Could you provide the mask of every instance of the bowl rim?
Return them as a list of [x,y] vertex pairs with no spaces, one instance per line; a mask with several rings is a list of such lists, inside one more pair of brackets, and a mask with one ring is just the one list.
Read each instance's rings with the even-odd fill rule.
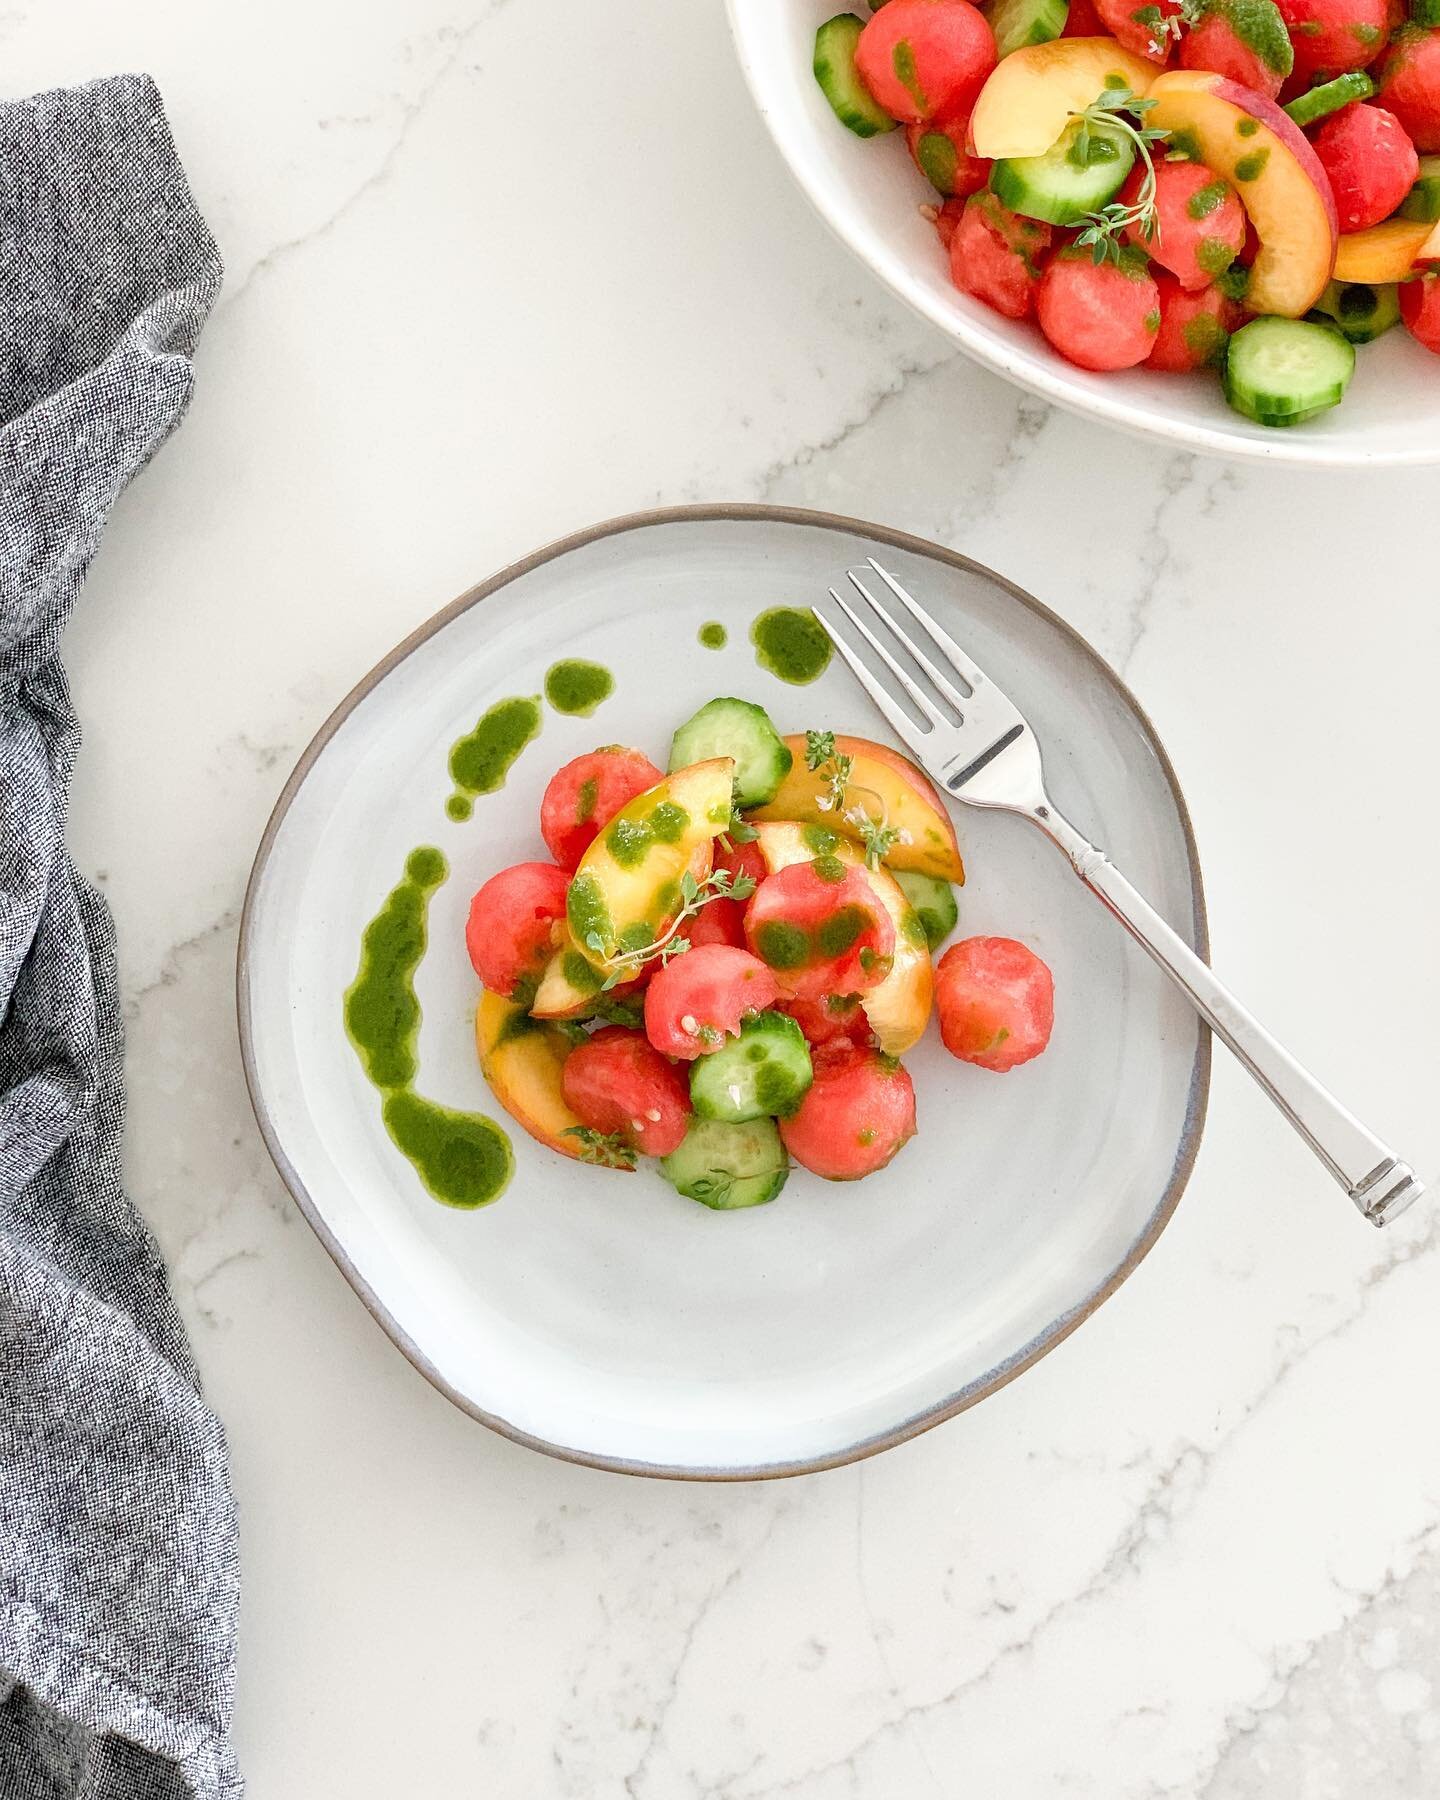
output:
[[392,671],[456,618],[532,571],[603,540],[659,526],[698,523],[786,525],[856,535],[984,577],[1058,631],[1132,712],[1157,762],[1174,805],[1185,845],[1196,952],[1209,962],[1208,916],[1192,819],[1174,767],[1149,716],[1121,677],[1075,627],[1026,591],[970,557],[912,533],[826,511],[753,503],[675,505],[620,515],[556,539],[466,590],[413,630],[362,676],[322,723],[294,765],[269,815],[248,878],[240,919],[236,961],[236,1011],[243,1073],[251,1108],[269,1157],[309,1226],[377,1324],[421,1375],[462,1411],[514,1443],[572,1464],[649,1478],[724,1482],[785,1478],[850,1465],[919,1436],[1003,1388],[1063,1341],[1112,1296],[1153,1247],[1178,1206],[1196,1161],[1208,1107],[1213,1042],[1208,1030],[1199,1031],[1184,1121],[1167,1184],[1124,1258],[1107,1279],[996,1368],[951,1396],[841,1450],[790,1461],[731,1467],[659,1464],[583,1451],[541,1438],[486,1410],[450,1383],[362,1277],[341,1240],[325,1220],[281,1143],[257,1074],[250,986],[257,899],[279,833],[310,770],[349,716]]
[[1134,402],[1081,388],[1067,363],[1052,351],[1046,364],[1036,366],[961,316],[949,312],[912,279],[906,260],[880,246],[863,245],[840,211],[805,178],[793,152],[789,134],[779,124],[767,100],[764,80],[742,19],[749,0],[726,0],[726,11],[737,60],[753,102],[793,181],[831,232],[892,294],[936,327],[965,354],[1033,394],[1073,414],[1098,420],[1136,438],[1164,442],[1187,452],[1264,464],[1338,470],[1425,467],[1440,463],[1440,421],[1431,444],[1401,449],[1344,447],[1322,437],[1278,430],[1261,439],[1221,427],[1151,415],[1137,416]]

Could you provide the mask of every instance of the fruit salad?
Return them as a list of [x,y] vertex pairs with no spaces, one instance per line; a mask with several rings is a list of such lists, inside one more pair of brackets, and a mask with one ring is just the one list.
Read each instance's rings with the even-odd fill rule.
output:
[[911,159],[937,192],[929,206],[955,286],[1009,319],[1033,321],[1059,355],[1087,370],[1213,371],[1233,409],[1263,426],[1299,426],[1342,401],[1355,369],[1355,348],[1399,324],[1425,349],[1440,355],[1440,0],[1389,0],[985,0],[869,0],[869,19],[840,13],[817,31],[813,72],[840,122],[864,138],[902,130]]
[[783,738],[758,704],[714,698],[674,733],[665,772],[641,750],[609,744],[558,769],[543,794],[538,827],[550,860],[522,862],[492,874],[473,897],[465,936],[483,990],[475,1017],[481,1068],[500,1105],[534,1138],[565,1157],[626,1172],[649,1158],[679,1194],[719,1212],[774,1200],[794,1164],[829,1180],[856,1180],[886,1166],[916,1132],[916,1090],[903,1061],[938,1013],[941,1042],[953,1056],[983,1071],[1008,1072],[1045,1050],[1053,1022],[1053,980],[1044,961],[1013,938],[971,937],[936,954],[955,931],[964,870],[950,814],[921,770],[886,745],[822,730]]

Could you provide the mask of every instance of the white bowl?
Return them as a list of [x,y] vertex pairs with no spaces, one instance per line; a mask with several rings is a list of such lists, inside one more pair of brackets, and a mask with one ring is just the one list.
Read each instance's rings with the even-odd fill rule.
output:
[[1214,375],[1179,376],[1138,370],[1100,376],[1075,368],[1054,353],[1033,325],[1008,321],[954,288],[935,231],[918,209],[937,197],[907,156],[901,133],[862,141],[839,124],[814,80],[811,66],[815,28],[836,10],[834,0],[727,0],[738,56],[757,105],[792,173],[830,227],[894,292],[945,331],[967,354],[1057,405],[1192,451],[1323,467],[1418,465],[1440,460],[1440,372],[1435,359],[1399,328],[1359,351],[1355,379],[1343,404],[1320,419],[1290,430],[1265,429],[1228,409]]

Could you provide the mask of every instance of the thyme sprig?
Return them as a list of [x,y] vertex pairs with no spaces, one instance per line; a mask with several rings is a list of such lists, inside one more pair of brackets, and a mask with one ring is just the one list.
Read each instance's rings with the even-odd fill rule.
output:
[[[827,786],[819,798],[820,810],[834,813],[855,829],[863,846],[867,868],[876,868],[897,844],[904,841],[904,832],[890,824],[883,797],[871,789],[852,783],[853,758],[837,751],[834,732],[806,731],[806,765],[809,770],[822,776]],[[878,817],[860,800],[854,796],[867,796],[878,806]]]
[[1150,144],[1169,139],[1168,130],[1143,126],[1143,115],[1157,104],[1155,100],[1138,96],[1126,85],[1106,88],[1089,107],[1070,116],[1080,121],[1072,152],[1082,166],[1091,160],[1092,131],[1117,132],[1132,142],[1145,170],[1142,182],[1133,204],[1113,201],[1087,216],[1085,225],[1075,240],[1077,247],[1089,247],[1097,267],[1108,261],[1120,265],[1125,234],[1132,226],[1147,243],[1154,239],[1158,225],[1156,202],[1156,172]]
[[603,993],[636,976],[647,963],[657,961],[662,965],[691,949],[690,939],[680,934],[682,926],[713,900],[720,898],[746,899],[755,891],[755,881],[750,876],[736,875],[726,869],[716,869],[699,881],[688,869],[680,879],[681,906],[665,932],[646,946],[622,952],[619,956],[607,955],[604,940],[598,931],[588,932],[583,945],[606,972],[601,988]]
[[567,1128],[562,1134],[576,1139],[579,1145],[578,1156],[582,1162],[610,1168],[633,1170],[636,1166],[637,1154],[635,1149],[621,1133],[604,1134],[584,1125]]
[[1185,30],[1199,23],[1206,10],[1207,0],[1178,0],[1178,5],[1166,12],[1157,4],[1145,4],[1131,14],[1132,19],[1150,31],[1150,46],[1157,57],[1163,57],[1168,50],[1170,40],[1179,41]]

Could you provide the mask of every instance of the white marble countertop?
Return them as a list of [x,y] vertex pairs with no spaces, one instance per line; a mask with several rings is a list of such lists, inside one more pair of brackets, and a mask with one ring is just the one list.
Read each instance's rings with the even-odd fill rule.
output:
[[231,1005],[236,916],[256,839],[288,767],[335,700],[402,634],[473,580],[568,529],[655,502],[758,498],[849,512],[933,536],[995,565],[1067,615],[1126,673],[1165,736],[1190,797],[1208,882],[1216,960],[1267,1020],[1430,1175],[1439,1164],[1434,684],[1440,653],[1433,546],[1436,475],[1330,476],[1189,461],[1049,411],[958,358],[833,244],[787,178],[745,99],[718,3],[641,0],[603,12],[576,0],[252,0],[246,8],[155,0],[11,0],[0,12],[6,88],[16,93],[126,67],[153,71],[229,269],[187,424],[119,508],[70,636],[69,657],[87,736],[75,793],[75,854],[105,884],[119,920],[128,1006],[132,1188],[161,1236],[213,1399],[230,1427],[243,1520],[246,1592],[237,1729],[254,1799],[892,1800],[894,1796],[1125,1800],[1410,1800],[1440,1786],[1440,1446],[1429,1379],[1440,1358],[1434,1207],[1371,1233],[1222,1055],[1200,1164],[1177,1217],[1144,1267],[1072,1340],[981,1408],[872,1463],[788,1483],[731,1488],[642,1483],[549,1461],[494,1437],[450,1407],[384,1340],[291,1206],[250,1121]]

